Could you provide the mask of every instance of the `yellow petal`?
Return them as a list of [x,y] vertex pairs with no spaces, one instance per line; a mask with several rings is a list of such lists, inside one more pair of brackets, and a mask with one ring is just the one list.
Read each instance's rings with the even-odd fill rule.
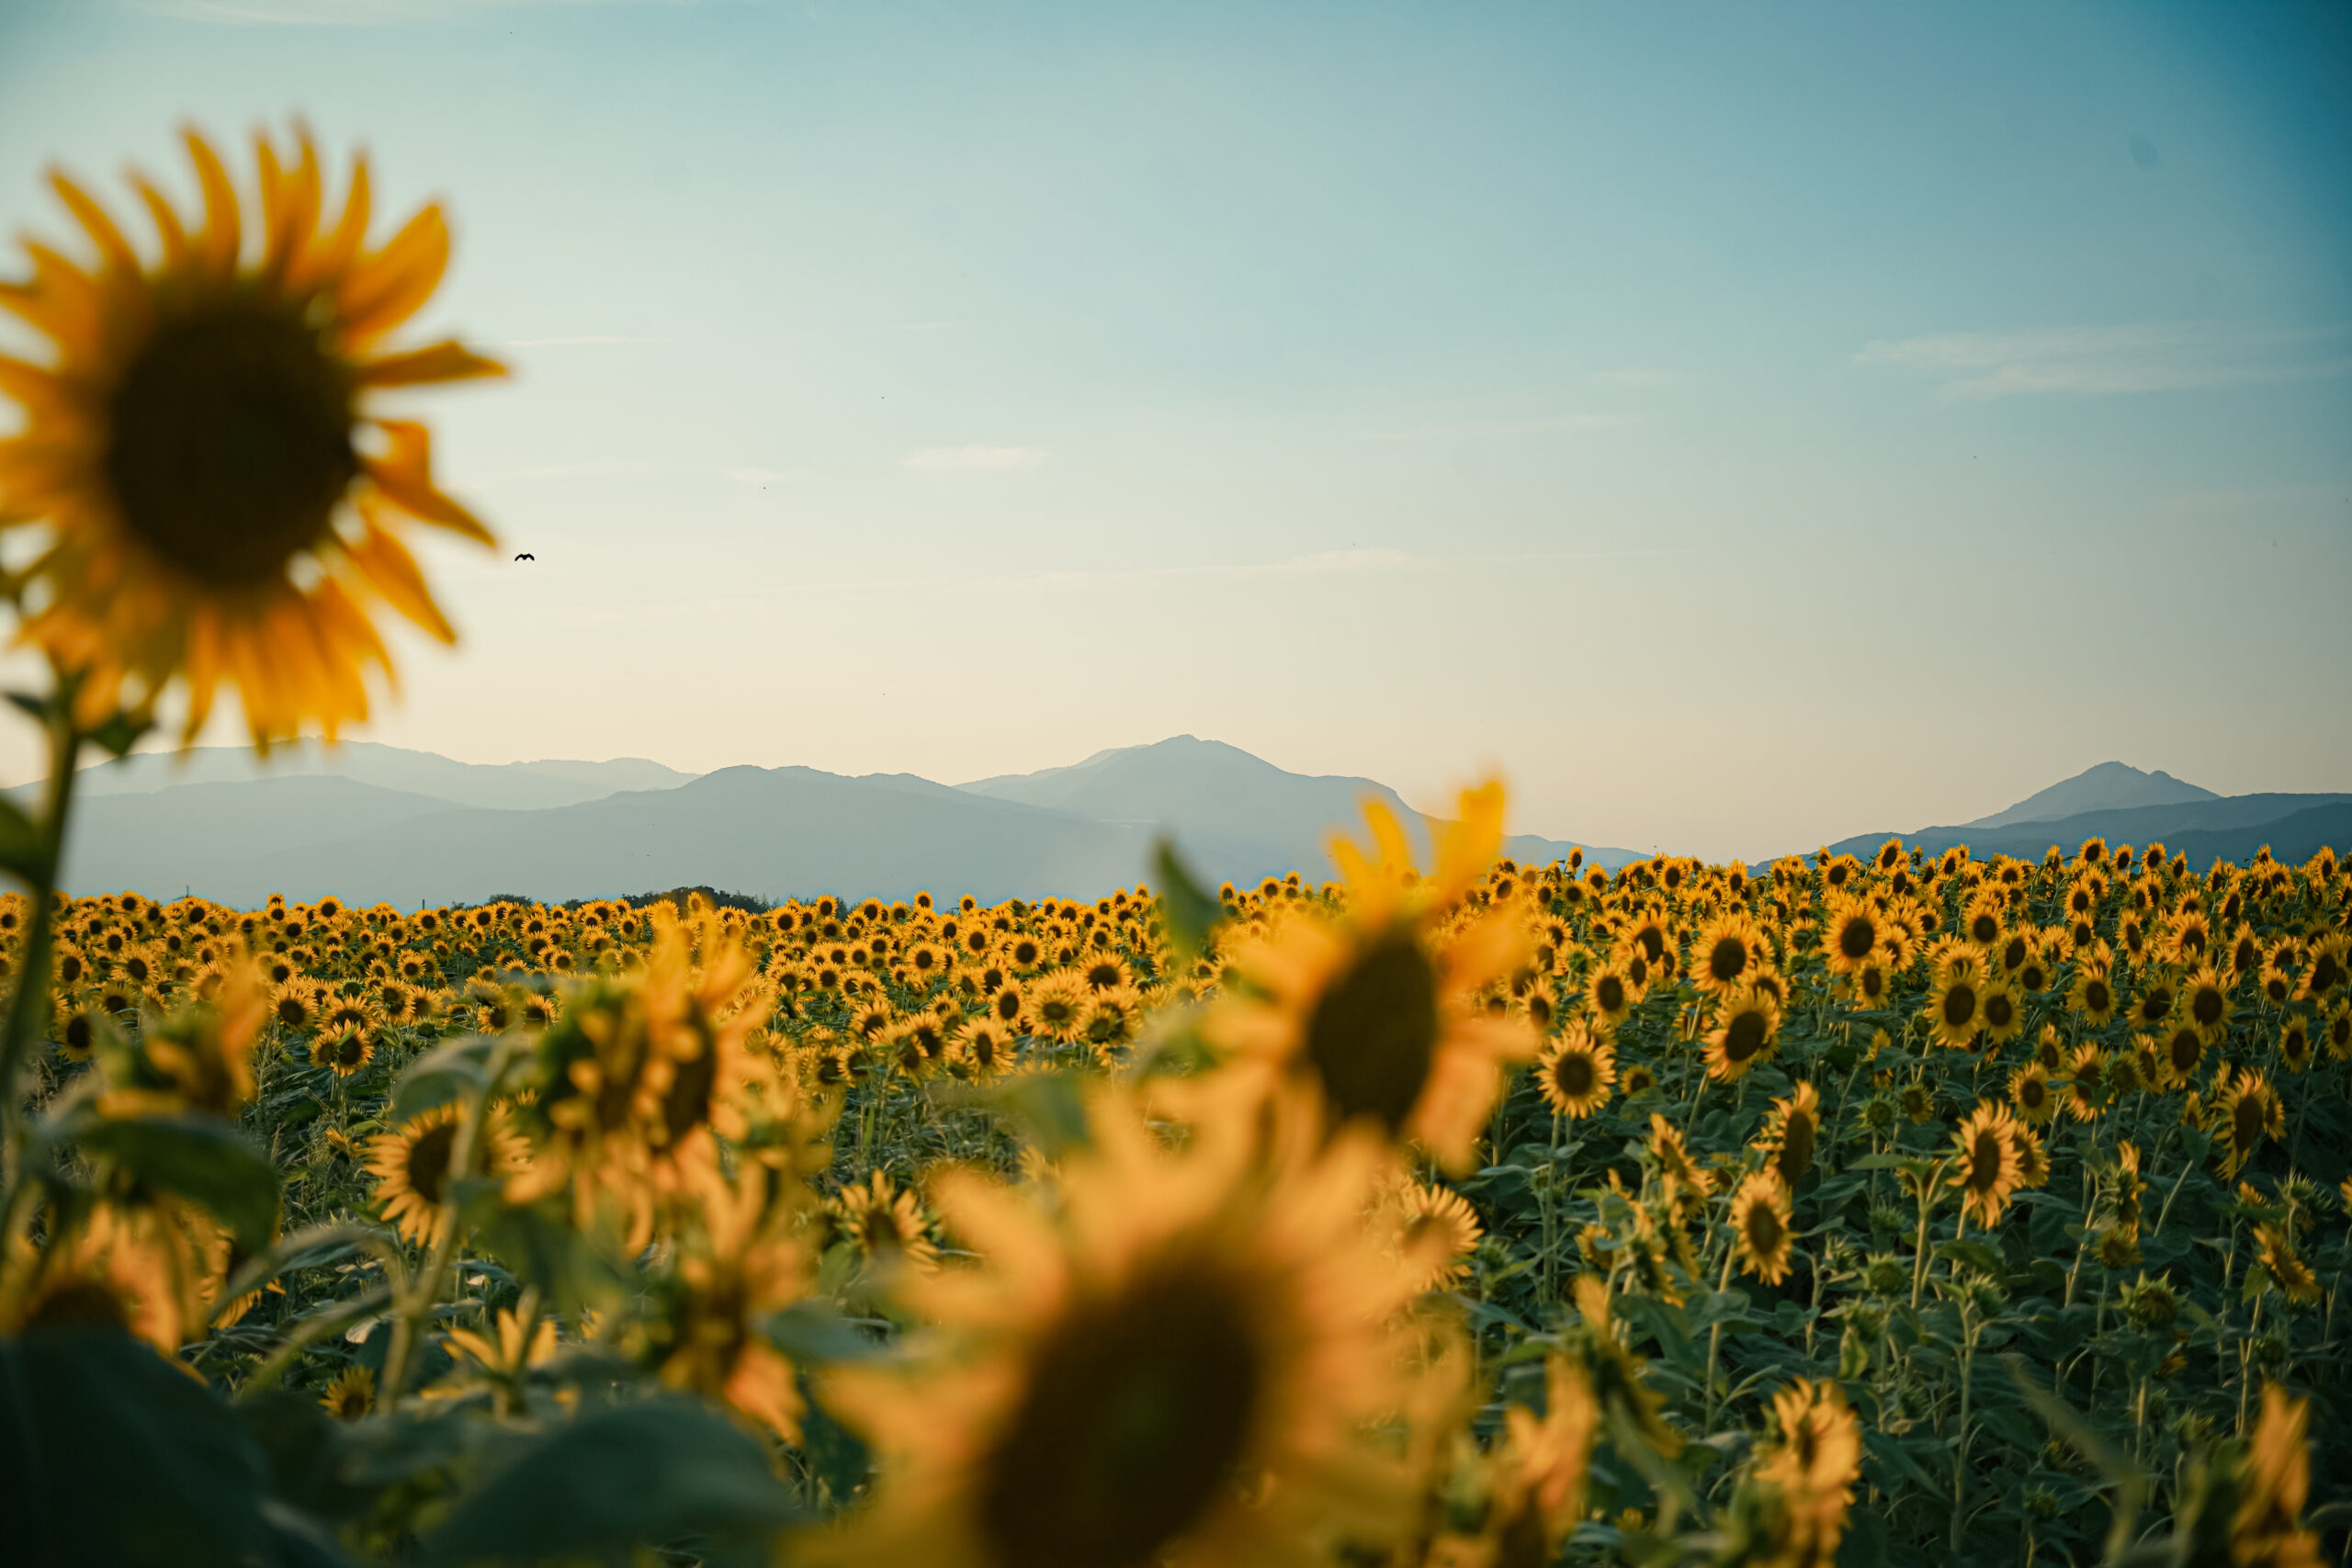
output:
[[495,545],[494,536],[469,512],[435,488],[430,476],[430,435],[424,424],[405,421],[378,421],[390,442],[390,450],[384,457],[362,459],[372,482],[387,500],[422,520],[452,529],[484,545]]
[[381,388],[504,376],[509,372],[503,364],[472,353],[453,339],[422,348],[377,359],[361,365],[353,379],[356,386]]
[[366,342],[392,330],[419,310],[437,287],[448,260],[448,232],[440,208],[436,205],[424,207],[382,250],[359,259],[350,269],[342,289],[341,314],[351,341]]
[[108,266],[119,272],[135,274],[140,271],[138,256],[104,209],[61,172],[52,170],[49,177],[51,186],[98,246]]
[[356,544],[345,546],[347,555],[370,585],[388,604],[444,643],[455,643],[456,634],[436,604],[413,558],[398,538],[379,525],[372,516],[367,516],[365,536]]

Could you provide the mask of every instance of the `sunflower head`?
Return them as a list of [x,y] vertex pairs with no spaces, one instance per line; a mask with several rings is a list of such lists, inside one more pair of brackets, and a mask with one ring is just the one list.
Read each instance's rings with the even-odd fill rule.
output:
[[317,725],[328,733],[367,716],[366,670],[390,671],[368,606],[385,604],[446,642],[453,636],[399,533],[404,518],[491,542],[483,526],[435,486],[425,427],[367,412],[375,390],[503,374],[503,367],[450,342],[393,351],[384,341],[431,298],[447,261],[448,234],[440,209],[428,206],[382,245],[369,244],[370,182],[364,159],[356,164],[341,213],[329,221],[318,154],[304,132],[288,153],[266,135],[257,140],[258,202],[251,222],[219,153],[193,130],[184,137],[204,196],[201,220],[191,224],[141,175],[133,180],[159,231],[159,253],[144,258],[98,203],[62,174],[51,181],[97,253],[86,267],[34,244],[30,278],[0,288],[0,301],[51,344],[48,364],[0,359],[0,384],[25,410],[21,431],[0,444],[0,515],[42,525],[48,537],[26,578],[33,595],[23,633],[82,682],[75,701],[86,723],[123,705],[144,708],[175,679],[187,688],[187,736],[201,727],[220,684],[235,686],[257,744]]

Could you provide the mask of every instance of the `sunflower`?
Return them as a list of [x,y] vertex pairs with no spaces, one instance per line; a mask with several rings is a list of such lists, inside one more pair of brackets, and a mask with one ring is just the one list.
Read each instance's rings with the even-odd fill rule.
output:
[[1836,1383],[1801,1378],[1772,1396],[1773,1415],[1781,1438],[1759,1451],[1754,1474],[1779,1491],[1784,1554],[1774,1560],[1792,1563],[1834,1562],[1860,1467],[1862,1442],[1860,1423]]
[[491,544],[483,525],[434,486],[428,431],[420,423],[366,415],[362,400],[375,390],[503,374],[503,367],[449,341],[393,353],[383,341],[431,298],[446,265],[449,239],[440,209],[428,206],[379,249],[367,247],[371,190],[365,159],[358,160],[340,218],[325,228],[322,179],[308,133],[298,132],[290,159],[259,137],[259,245],[250,256],[238,197],[212,145],[192,130],[184,137],[203,192],[203,220],[194,232],[143,175],[133,179],[161,233],[161,256],[145,262],[97,202],[61,174],[51,183],[99,252],[88,271],[36,244],[31,280],[0,288],[0,301],[52,343],[48,366],[0,358],[0,384],[25,410],[20,432],[0,444],[0,513],[49,524],[51,542],[27,572],[47,601],[21,627],[63,668],[87,672],[77,704],[88,723],[125,703],[143,706],[176,677],[188,694],[184,739],[200,730],[221,682],[235,685],[255,741],[265,744],[316,722],[329,734],[368,714],[365,669],[391,670],[368,606],[378,600],[445,642],[455,638],[399,533],[403,516]]
[[1538,1043],[1524,1019],[1490,1013],[1479,1005],[1480,993],[1509,976],[1525,957],[1526,931],[1511,909],[1473,912],[1461,907],[1499,845],[1505,800],[1500,784],[1462,794],[1457,822],[1441,837],[1437,869],[1425,879],[1415,871],[1402,828],[1377,800],[1365,803],[1374,852],[1335,839],[1330,851],[1348,881],[1347,914],[1338,920],[1307,910],[1283,918],[1272,934],[1246,943],[1234,960],[1249,988],[1232,990],[1204,1021],[1204,1034],[1233,1059],[1203,1080],[1203,1094],[1248,1100],[1282,1077],[1313,1085],[1335,1126],[1363,1119],[1426,1147],[1449,1169],[1464,1168],[1500,1088],[1504,1064],[1534,1056]]
[[2211,1114],[2222,1155],[2224,1178],[2235,1176],[2265,1142],[2284,1135],[2283,1107],[2261,1071],[2243,1068],[2217,1093]]
[[790,1205],[768,1203],[767,1171],[747,1163],[732,1184],[712,1164],[698,1162],[683,1173],[699,1223],[682,1242],[674,1280],[656,1301],[656,1310],[631,1325],[624,1345],[668,1387],[720,1400],[790,1441],[798,1441],[803,1406],[795,1366],[767,1341],[761,1326],[770,1315],[801,1297],[804,1273],[800,1253],[781,1232]]
[[1388,1210],[1394,1230],[1392,1249],[1408,1272],[1419,1270],[1419,1291],[1442,1290],[1464,1281],[1471,1276],[1471,1262],[1484,1232],[1475,1210],[1462,1195],[1449,1188],[1418,1181],[1404,1181],[1390,1200]]
[[[396,1131],[377,1135],[368,1142],[368,1169],[378,1179],[374,1194],[387,1219],[403,1237],[419,1246],[429,1246],[436,1235],[442,1206],[447,1198],[459,1124],[458,1107],[446,1103],[421,1113]],[[526,1152],[521,1139],[512,1130],[502,1108],[483,1117],[471,1163],[476,1174],[504,1176],[521,1168]]]
[[1788,1099],[1776,1099],[1754,1147],[1768,1158],[1768,1165],[1792,1190],[1812,1168],[1819,1136],[1819,1097],[1813,1084],[1800,1082]]
[[2275,1283],[2291,1301],[2301,1304],[2316,1302],[2321,1294],[2316,1272],[2300,1255],[2285,1227],[2267,1223],[2256,1227],[2256,1235],[2261,1260]]
[[1748,1175],[1732,1199],[1730,1215],[1741,1272],[1756,1274],[1765,1284],[1780,1284],[1791,1272],[1793,1249],[1791,1194],[1775,1172],[1768,1170]]
[[373,1059],[376,1046],[368,1032],[356,1024],[322,1031],[311,1043],[310,1055],[314,1065],[330,1067],[338,1077],[347,1077],[356,1073]]
[[355,1421],[373,1411],[375,1402],[375,1373],[366,1366],[348,1366],[327,1384],[318,1403],[339,1421]]
[[2338,1061],[2352,1060],[2352,1002],[2337,1006],[2324,1021],[2322,1032],[2330,1057]]
[[1011,1063],[1015,1044],[1012,1032],[993,1019],[985,1017],[966,1021],[951,1037],[948,1058],[951,1069],[966,1076],[989,1077],[1001,1070]]
[[1701,931],[1691,946],[1692,982],[1704,993],[1725,997],[1741,987],[1758,966],[1770,961],[1770,950],[1752,919],[1744,908],[1736,908],[1711,919]]
[[1704,1057],[1708,1077],[1726,1082],[1736,1082],[1769,1054],[1778,1032],[1781,1011],[1778,1002],[1767,993],[1750,989],[1725,998],[1715,1028],[1705,1038]]
[[1208,1123],[1182,1154],[1166,1154],[1131,1110],[1109,1095],[1097,1101],[1091,1146],[1067,1158],[1057,1209],[961,1173],[940,1181],[935,1195],[950,1224],[985,1261],[914,1282],[914,1305],[939,1326],[944,1354],[906,1371],[845,1370],[828,1382],[827,1407],[866,1438],[882,1461],[875,1504],[837,1546],[844,1562],[962,1568],[1124,1568],[1141,1563],[1300,1565],[1326,1562],[1336,1537],[1375,1548],[1404,1527],[1413,1506],[1408,1470],[1363,1437],[1367,1423],[1407,1404],[1409,1336],[1396,1320],[1419,1281],[1384,1256],[1363,1220],[1381,1154],[1368,1129],[1320,1138],[1321,1111],[1306,1096],[1281,1093],[1271,1142],[1257,1147]]
[[1689,1218],[1713,1190],[1713,1175],[1690,1156],[1679,1131],[1660,1113],[1651,1113],[1649,1150],[1657,1163],[1668,1203],[1679,1222]]
[[1824,955],[1831,972],[1850,977],[1880,953],[1884,936],[1880,916],[1867,900],[1833,896],[1829,902],[1827,918],[1824,926]]
[[2013,1120],[2003,1107],[1993,1101],[1983,1101],[1967,1116],[1953,1135],[1954,1170],[1948,1185],[1960,1190],[1963,1213],[1974,1216],[1981,1228],[1989,1229],[1997,1224],[2017,1186],[2018,1165]]
[[2052,1120],[2058,1109],[2058,1100],[2051,1087],[2049,1070],[2037,1060],[2015,1070],[2009,1077],[2009,1094],[2018,1118],[2028,1125],[2041,1125]]
[[1091,995],[1082,976],[1072,970],[1055,970],[1029,986],[1026,1001],[1033,1033],[1060,1044],[1079,1039],[1085,1030]]
[[1593,1114],[1608,1102],[1617,1077],[1614,1046],[1606,1035],[1595,1035],[1580,1022],[1569,1026],[1540,1054],[1534,1069],[1542,1097],[1555,1114],[1580,1119]]
[[1623,969],[1613,964],[1603,964],[1595,971],[1586,987],[1586,998],[1594,1014],[1608,1027],[1613,1028],[1626,1018],[1640,999],[1640,994]]
[[831,1205],[838,1227],[869,1263],[888,1271],[904,1268],[924,1272],[937,1266],[938,1249],[929,1239],[920,1203],[912,1191],[898,1189],[886,1171],[872,1170],[867,1182],[848,1185]]
[[2291,1399],[2277,1382],[2265,1382],[2262,1393],[2262,1411],[2251,1441],[2236,1466],[2235,1504],[2228,1529],[2233,1561],[2279,1568],[2318,1568],[2320,1540],[2317,1532],[2300,1529],[2300,1518],[2308,1497],[2311,1446],[2308,1440],[2309,1399]]
[[2312,1037],[2309,1025],[2300,1018],[2290,1018],[2282,1027],[2278,1049],[2281,1064],[2290,1072],[2301,1074],[2311,1066],[2313,1055]]
[[2069,994],[2069,1004],[2073,1010],[2093,1026],[2103,1026],[2116,1016],[2120,1004],[2109,970],[2102,964],[2093,963],[2082,965],[2078,970]]
[[2106,1110],[2109,1100],[2104,1055],[2098,1044],[2086,1043],[2068,1054],[2064,1066],[2066,1080],[2061,1104],[2071,1119],[2086,1122],[2094,1120]]
[[[2183,1021],[2171,1025],[2161,1039],[2147,1043],[2154,1049],[2160,1087],[2167,1089],[2184,1088],[2193,1083],[2208,1043],[2203,1033],[2189,1022]],[[2134,1042],[2147,1041],[2147,1037],[2140,1036]]]
[[1954,966],[1942,975],[1930,996],[1925,1015],[1932,1041],[1959,1050],[1970,1047],[1984,1023],[1984,1000],[1986,983],[1973,966]]

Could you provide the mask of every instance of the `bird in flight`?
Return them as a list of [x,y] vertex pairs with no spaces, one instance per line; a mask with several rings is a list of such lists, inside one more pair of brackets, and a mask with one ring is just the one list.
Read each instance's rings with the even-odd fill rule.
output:
[[536,561],[536,556],[529,553],[518,553],[514,558],[517,561]]

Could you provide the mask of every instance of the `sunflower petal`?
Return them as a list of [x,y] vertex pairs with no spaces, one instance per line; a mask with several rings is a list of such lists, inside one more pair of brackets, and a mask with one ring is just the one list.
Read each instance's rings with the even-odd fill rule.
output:
[[205,226],[198,236],[195,248],[199,263],[215,275],[224,278],[233,275],[240,252],[242,233],[239,205],[235,191],[218,156],[201,133],[191,128],[184,131],[183,139],[198,175],[206,210]]
[[388,604],[445,644],[456,642],[456,634],[435,603],[417,564],[402,543],[368,515],[361,540],[345,547],[347,556],[371,586]]
[[109,267],[119,272],[135,274],[140,270],[138,256],[105,209],[63,173],[52,169],[49,177],[52,188],[99,247]]
[[423,424],[405,421],[379,421],[379,424],[390,441],[390,451],[381,457],[363,459],[363,466],[383,497],[422,520],[449,528],[485,545],[495,545],[494,536],[463,506],[434,488],[430,471],[430,434]]
[[356,386],[382,388],[505,376],[509,373],[506,365],[472,353],[453,339],[422,348],[377,359],[361,365],[353,378]]
[[397,327],[421,308],[438,285],[448,261],[449,241],[446,221],[438,205],[428,205],[379,251],[358,259],[351,267],[342,288],[341,310],[346,333],[354,342],[367,342]]

